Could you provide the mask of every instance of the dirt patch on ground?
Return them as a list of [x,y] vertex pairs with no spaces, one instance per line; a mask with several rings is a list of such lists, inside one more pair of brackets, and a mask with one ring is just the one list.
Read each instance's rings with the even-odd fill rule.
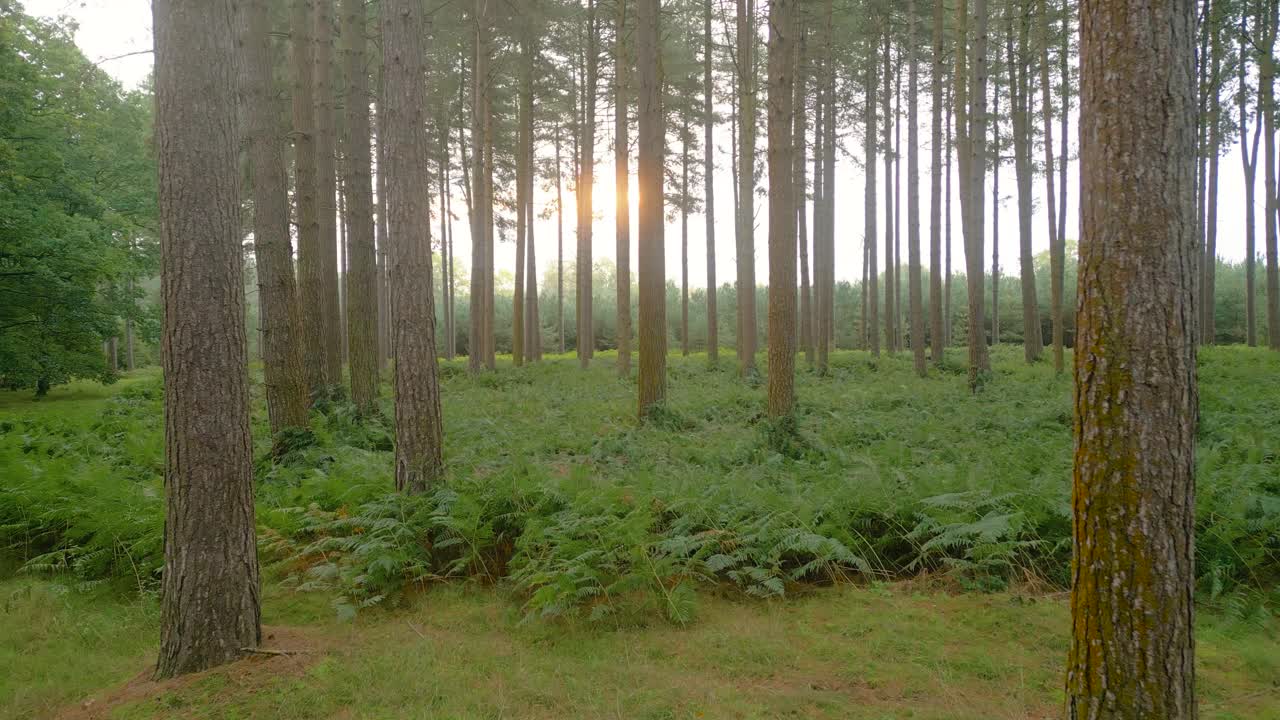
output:
[[116,708],[132,704],[195,685],[215,676],[222,676],[231,686],[252,691],[281,677],[300,676],[329,652],[331,640],[325,638],[323,633],[307,628],[279,626],[263,626],[263,643],[259,649],[236,662],[206,671],[162,681],[152,680],[150,668],[144,670],[123,685],[105,690],[75,705],[62,708],[51,715],[52,720],[106,720]]

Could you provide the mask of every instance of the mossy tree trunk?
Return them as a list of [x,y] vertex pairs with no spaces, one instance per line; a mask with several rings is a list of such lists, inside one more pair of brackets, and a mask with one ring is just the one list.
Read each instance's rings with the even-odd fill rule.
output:
[[1196,717],[1193,646],[1194,542],[1194,465],[1197,406],[1194,297],[1196,253],[1195,184],[1194,4],[1188,0],[1086,0],[1082,5],[1081,224],[1075,377],[1074,545],[1071,600],[1073,627],[1067,681],[1069,718],[1189,720]]

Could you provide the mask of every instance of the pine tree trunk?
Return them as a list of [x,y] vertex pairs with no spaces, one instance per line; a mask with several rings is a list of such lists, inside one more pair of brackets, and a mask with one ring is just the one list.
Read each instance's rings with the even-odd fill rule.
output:
[[663,202],[663,154],[665,129],[662,112],[662,81],[659,74],[660,40],[660,0],[637,0],[638,140],[638,181],[639,203],[638,226],[639,266],[639,310],[638,337],[639,363],[638,386],[638,415],[644,419],[655,406],[663,402],[666,392],[665,260]]
[[796,309],[796,239],[793,140],[794,85],[796,70],[796,0],[771,0],[769,12],[767,124],[767,152],[769,192],[769,253],[767,414],[772,418],[792,417],[795,403]]
[[737,356],[740,374],[746,376],[755,369],[756,325],[754,218],[756,112],[755,54],[756,34],[754,17],[756,0],[736,0],[736,66],[739,115],[738,152],[738,211],[735,226],[736,231],[737,303]]
[[[876,248],[877,236],[876,204],[877,196],[877,175],[876,168],[878,132],[877,128],[876,97],[878,78],[877,55],[871,52],[867,59],[864,108],[865,142],[864,242],[867,246],[866,254],[867,321],[865,326],[871,353],[875,358],[880,356],[879,325],[878,268]],[[833,189],[824,187],[824,193],[829,195]]]
[[1278,251],[1277,222],[1278,201],[1277,194],[1276,145],[1275,139],[1276,129],[1274,99],[1275,60],[1271,57],[1280,23],[1280,3],[1270,3],[1267,7],[1266,24],[1263,30],[1265,39],[1260,57],[1259,101],[1263,108],[1264,136],[1264,184],[1266,216],[1265,221],[1266,291],[1269,348],[1280,351],[1280,255]]
[[896,299],[894,264],[894,211],[893,154],[892,133],[894,122],[891,103],[893,74],[891,64],[891,31],[887,20],[883,28],[883,92],[881,96],[884,132],[883,137],[883,155],[885,195],[884,214],[885,218],[884,249],[885,270],[884,275],[884,334],[885,348],[890,356],[896,355],[895,340],[896,336],[894,303]]
[[365,0],[343,0],[343,38],[345,49],[345,71],[349,87],[345,109],[348,133],[345,189],[348,195],[349,223],[349,252],[350,271],[347,276],[347,318],[351,396],[358,411],[364,414],[373,413],[379,392],[378,334],[379,312],[376,290],[377,263],[373,217],[373,197],[371,167],[369,92],[366,60],[367,34]]
[[321,395],[332,381],[328,376],[324,353],[320,349],[325,348],[327,329],[322,310],[323,306],[324,278],[317,203],[316,132],[314,109],[314,65],[315,49],[313,35],[314,0],[293,0],[291,10],[292,61],[293,67],[292,117],[295,157],[295,184],[296,220],[298,227],[298,290],[302,320],[305,371],[308,388],[313,398]]
[[1048,46],[1050,39],[1048,29],[1047,0],[1038,0],[1038,25],[1041,50],[1039,66],[1044,137],[1044,150],[1046,193],[1050,246],[1051,297],[1050,306],[1052,329],[1052,348],[1055,371],[1064,372],[1064,346],[1065,324],[1064,292],[1065,278],[1065,240],[1059,233],[1057,199],[1055,193],[1052,109]]
[[[302,323],[294,277],[289,229],[288,181],[284,156],[285,129],[280,125],[284,114],[274,87],[274,55],[271,40],[271,22],[266,0],[252,0],[243,4],[240,51],[243,63],[240,107],[247,125],[246,136],[252,183],[254,248],[259,290],[259,306],[265,391],[270,428],[274,436],[287,428],[305,428],[309,425],[306,377],[303,370]],[[129,326],[127,353],[129,370],[133,369],[133,337]]]
[[707,275],[707,343],[708,361],[714,368],[718,363],[718,321],[715,235],[714,174],[715,170],[714,155],[714,131],[715,123],[712,68],[713,59],[712,20],[712,0],[705,0],[703,11],[704,30],[703,45],[703,103],[704,125],[704,175]]
[[[528,214],[524,211],[528,200],[528,180],[531,156],[528,150],[533,140],[526,132],[529,126],[526,116],[533,109],[525,104],[524,79],[527,69],[527,63],[522,63],[520,87],[517,101],[518,107],[518,125],[515,155],[516,175],[515,179],[516,227],[516,255],[514,273],[514,286],[512,298],[512,360],[515,367],[523,366],[525,353],[524,342],[524,309],[527,230]],[[522,30],[519,38],[522,55],[528,55],[529,29],[526,25]]]
[[431,244],[428,229],[429,203],[426,194],[430,153],[426,131],[426,22],[418,0],[382,0],[383,70],[386,92],[385,134],[390,151],[387,155],[387,203],[391,236],[389,258],[393,313],[392,333],[395,363],[395,477],[397,490],[408,493],[421,492],[443,480],[442,417],[436,347]]
[[581,128],[581,161],[576,188],[578,209],[576,274],[577,286],[577,354],[581,368],[586,369],[594,353],[593,290],[593,231],[592,224],[593,206],[594,162],[597,68],[596,35],[597,31],[595,0],[587,0],[586,29],[586,68],[583,87],[583,122]]
[[994,73],[992,100],[993,105],[992,114],[994,118],[992,125],[993,138],[992,161],[992,192],[991,215],[992,242],[991,281],[991,323],[990,346],[994,348],[999,342],[1000,329],[999,308],[999,289],[1000,271],[999,267],[1000,191],[999,187],[1001,160],[1000,110],[1000,95],[1001,85],[999,73]]
[[390,338],[390,305],[389,270],[387,263],[388,230],[387,226],[386,181],[387,148],[383,134],[384,128],[385,86],[384,79],[380,72],[377,81],[376,115],[375,120],[377,125],[376,164],[377,169],[376,184],[377,189],[375,231],[377,268],[376,279],[378,318],[378,368],[380,374],[385,369],[392,352]]
[[557,238],[558,246],[557,269],[557,324],[559,337],[558,352],[562,354],[566,353],[564,318],[564,278],[563,225],[563,196],[560,125],[556,124],[555,132],[556,204],[557,208]]
[[[471,108],[471,159],[481,166],[471,173],[473,185],[470,213],[471,219],[472,259],[469,306],[468,369],[475,374],[484,368],[486,356],[485,318],[487,311],[485,300],[487,281],[485,269],[487,260],[486,244],[488,236],[485,220],[484,200],[486,193],[483,168],[485,124],[484,115],[489,89],[489,24],[488,11],[490,0],[475,0],[475,14],[476,30],[472,79],[473,97]],[[464,169],[468,165],[464,157]]]
[[617,0],[617,24],[615,44],[615,129],[614,133],[615,177],[616,292],[617,372],[620,377],[629,377],[631,362],[631,300],[629,172],[629,129],[628,125],[630,56],[626,44],[626,16],[627,0]]
[[1195,166],[1194,4],[1183,0],[1084,0],[1081,13],[1081,227],[1075,380],[1074,543],[1072,597],[1073,634],[1067,676],[1068,716],[1073,719],[1150,718],[1189,720],[1197,716],[1194,686],[1194,466],[1197,402],[1192,273],[1198,248],[1194,216]]
[[799,287],[798,336],[800,349],[804,352],[807,366],[811,371],[814,366],[813,317],[808,246],[808,227],[806,207],[807,183],[806,179],[807,75],[805,67],[807,60],[807,23],[806,6],[802,4],[794,10],[796,17],[796,33],[794,69],[795,73],[793,107],[794,115],[792,148],[794,155],[793,175],[794,201],[796,221],[797,250],[799,258]]
[[342,376],[342,331],[338,292],[336,154],[336,112],[333,74],[334,34],[333,0],[315,0],[315,105],[318,234],[322,267],[321,311],[325,328],[325,343],[323,347],[327,377],[330,387],[341,385]]
[[944,60],[944,13],[943,2],[933,2],[932,26],[931,119],[931,146],[932,150],[931,175],[930,258],[930,323],[931,357],[934,364],[940,366],[944,356],[942,241],[942,220],[941,216],[942,192],[943,137],[942,133]]
[[1206,204],[1205,246],[1202,262],[1202,280],[1200,285],[1201,323],[1200,337],[1203,344],[1214,344],[1216,332],[1215,324],[1216,246],[1217,233],[1219,158],[1221,148],[1220,101],[1222,52],[1221,29],[1221,2],[1214,2],[1210,21],[1211,43],[1211,65],[1209,81],[1209,104],[1208,177],[1205,200]]
[[990,370],[985,334],[984,257],[985,210],[984,206],[987,153],[987,27],[988,21],[986,0],[974,0],[974,28],[972,48],[972,85],[968,94],[969,106],[967,115],[968,129],[962,144],[969,156],[962,171],[962,178],[967,178],[967,187],[961,189],[962,206],[967,196],[967,221],[964,226],[968,317],[969,382],[972,388],[977,388],[983,374]]
[[[1255,113],[1254,132],[1250,146],[1248,139],[1248,93],[1238,93],[1239,128],[1240,150],[1245,189],[1245,214],[1246,248],[1245,266],[1246,342],[1250,348],[1257,345],[1256,322],[1256,227],[1255,196],[1256,172],[1258,160],[1258,146],[1262,124]],[[1241,20],[1238,68],[1238,80],[1241,87],[1245,86],[1248,75],[1248,47],[1249,40],[1246,36],[1247,20],[1243,15]]]
[[1031,132],[1029,113],[1030,100],[1029,41],[1029,20],[1025,11],[1028,3],[1024,2],[1018,23],[1017,51],[1015,55],[1013,18],[1007,19],[1006,48],[1010,70],[1011,112],[1013,132],[1015,181],[1017,189],[1021,291],[1023,315],[1024,359],[1027,363],[1037,362],[1043,352],[1043,336],[1040,322],[1032,240],[1033,199],[1032,195]]
[[952,289],[952,174],[953,136],[954,96],[954,83],[947,85],[946,121],[945,164],[944,242],[945,252],[944,285],[944,345],[950,345],[952,340],[952,311],[951,307]]
[[688,114],[682,114],[681,143],[681,348],[682,356],[687,357],[690,353],[689,328],[688,318],[689,314],[688,221],[690,197],[688,192],[689,176],[689,155],[688,151],[689,129]]
[[908,135],[907,144],[908,163],[907,180],[907,217],[910,332],[910,342],[913,353],[914,366],[918,376],[924,377],[926,373],[925,332],[923,301],[920,236],[919,140],[918,133],[918,75],[919,71],[918,50],[918,23],[915,0],[908,0],[907,10],[909,15],[907,114]]
[[165,481],[164,565],[160,615],[161,638],[155,676],[160,679],[203,670],[234,660],[260,643],[260,592],[254,517],[252,437],[250,427],[241,239],[236,84],[240,63],[233,34],[237,19],[231,0],[157,0],[153,5],[156,107],[155,112],[161,256],[161,293],[164,300],[162,363],[164,373]]

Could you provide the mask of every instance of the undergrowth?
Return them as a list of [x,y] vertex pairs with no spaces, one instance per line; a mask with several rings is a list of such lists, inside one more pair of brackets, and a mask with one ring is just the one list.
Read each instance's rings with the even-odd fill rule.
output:
[[[1047,587],[1067,587],[1070,552],[1071,383],[1044,364],[1024,366],[1015,347],[995,352],[995,370],[975,395],[961,373],[932,371],[928,379],[915,378],[908,358],[881,358],[872,368],[865,353],[837,353],[825,378],[801,369],[795,418],[781,422],[764,419],[762,390],[699,357],[670,359],[667,401],[652,421],[641,426],[632,417],[634,383],[618,380],[604,355],[586,372],[567,358],[470,377],[458,363],[444,363],[447,480],[419,497],[392,493],[392,404],[363,420],[341,399],[328,400],[313,413],[313,430],[286,438],[273,459],[260,392],[254,385],[259,534],[263,557],[298,590],[332,592],[340,615],[384,604],[446,579],[506,585],[518,595],[529,619],[571,613],[612,621],[657,614],[681,624],[696,618],[695,587],[712,587],[756,597],[778,597],[815,583],[944,573],[965,588],[987,591],[1030,580]],[[0,421],[0,543],[29,572],[66,574],[86,586],[114,580],[148,593],[157,586],[162,561],[163,391],[153,380],[132,384],[110,400],[92,424],[75,414],[14,413]],[[1280,599],[1280,396],[1257,390],[1274,382],[1280,363],[1274,354],[1240,348],[1213,348],[1202,352],[1196,560],[1201,598],[1241,617],[1265,617]]]

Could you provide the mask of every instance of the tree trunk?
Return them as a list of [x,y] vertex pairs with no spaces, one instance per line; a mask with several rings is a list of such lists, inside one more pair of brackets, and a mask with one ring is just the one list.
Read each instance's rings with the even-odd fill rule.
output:
[[479,165],[472,174],[471,229],[472,260],[469,307],[470,327],[468,342],[468,370],[475,374],[485,367],[487,342],[485,320],[487,309],[485,298],[488,282],[485,269],[488,258],[486,245],[490,237],[486,223],[485,200],[487,196],[483,166],[485,127],[485,109],[488,103],[490,64],[489,0],[475,0],[475,14],[476,30],[472,79],[473,97],[471,112],[471,130],[472,160]]
[[597,66],[595,0],[587,0],[586,31],[586,70],[583,87],[583,123],[580,129],[582,158],[576,187],[578,212],[576,277],[577,283],[577,350],[580,366],[585,370],[594,354],[593,291],[593,237],[592,218],[593,208],[594,160]]
[[[293,271],[289,226],[288,183],[284,155],[285,132],[280,123],[284,113],[274,87],[274,56],[271,40],[271,23],[267,0],[253,0],[242,5],[240,54],[243,62],[240,106],[247,125],[246,137],[252,182],[254,248],[257,273],[265,392],[270,428],[274,436],[287,428],[306,428],[309,422],[307,388],[303,367],[302,324]],[[133,339],[130,331],[127,352],[129,368],[133,367]]]
[[323,315],[323,267],[317,203],[316,132],[314,109],[314,48],[313,31],[314,0],[292,0],[291,23],[293,78],[292,113],[295,160],[295,184],[296,220],[298,227],[298,291],[302,313],[303,347],[310,350],[303,354],[307,385],[313,397],[321,395],[330,383],[324,353],[316,350],[327,346],[327,328]]
[[919,143],[918,130],[918,23],[915,0],[908,0],[908,13],[909,17],[907,115],[908,134],[907,145],[908,162],[907,181],[907,217],[910,331],[910,340],[916,373],[923,378],[926,373],[926,365],[920,235]]
[[891,62],[891,31],[887,20],[884,27],[882,112],[884,121],[883,154],[885,194],[884,275],[884,318],[885,348],[891,356],[896,355],[895,303],[897,295],[895,287],[896,275],[894,271],[894,200],[892,131],[895,124],[891,104],[893,81]]
[[[377,101],[375,119],[377,124],[376,165],[377,170],[376,183],[377,190],[375,231],[377,266],[376,270],[377,276],[376,287],[378,295],[377,303],[378,313],[378,368],[380,373],[384,371],[392,352],[390,338],[390,321],[389,270],[387,266],[388,237],[387,232],[386,183],[387,148],[383,134],[384,129],[385,83],[380,72],[377,81]],[[448,128],[443,130],[447,138]]]
[[714,368],[718,363],[718,331],[717,296],[718,286],[716,276],[714,179],[714,144],[713,140],[715,123],[712,68],[713,62],[712,17],[712,0],[704,0],[703,73],[704,153],[704,174],[707,274],[707,343],[708,361]]
[[945,252],[944,285],[944,346],[950,344],[952,339],[952,312],[951,308],[952,288],[952,184],[951,179],[952,171],[954,98],[953,82],[947,86],[946,118],[945,167],[944,242]]
[[638,227],[639,265],[639,334],[638,414],[643,420],[665,397],[666,342],[663,192],[664,142],[665,131],[662,110],[662,81],[659,75],[660,39],[660,0],[637,0],[638,137],[639,143],[638,165],[639,201]]
[[[983,374],[990,371],[989,357],[985,339],[984,304],[984,269],[985,187],[987,115],[987,0],[974,0],[975,22],[972,47],[972,85],[968,94],[967,130],[962,140],[962,152],[967,151],[968,159],[962,168],[962,179],[967,180],[961,192],[962,212],[968,218],[964,228],[968,314],[969,383],[972,388],[977,388]],[[966,211],[963,204],[967,197],[968,202]]]
[[562,354],[566,352],[564,321],[564,297],[563,204],[561,146],[560,125],[557,123],[555,131],[555,148],[557,227],[558,254],[557,263],[557,324],[559,337],[558,352]]
[[1264,189],[1266,201],[1265,237],[1268,332],[1268,344],[1271,349],[1280,351],[1280,255],[1277,236],[1277,189],[1274,92],[1275,64],[1271,56],[1280,22],[1280,3],[1268,3],[1263,50],[1260,54],[1260,103],[1264,109],[1263,115],[1265,140],[1264,149]]
[[798,336],[800,348],[804,352],[807,366],[811,371],[814,367],[813,316],[811,297],[806,200],[807,184],[806,180],[807,74],[805,67],[807,59],[807,22],[806,7],[802,4],[793,11],[796,17],[796,41],[794,45],[794,88],[793,109],[794,115],[792,149],[794,154],[793,175],[792,180],[796,221],[797,251],[799,256],[799,286]]
[[155,676],[160,679],[198,671],[232,661],[260,643],[260,593],[256,541],[241,241],[236,84],[240,67],[233,34],[237,19],[231,0],[157,0],[153,5],[156,107],[155,111],[162,285],[166,508],[160,621],[161,637]]
[[1215,2],[1212,7],[1209,30],[1211,34],[1211,68],[1209,72],[1209,101],[1208,178],[1206,192],[1205,246],[1202,263],[1202,280],[1200,286],[1201,323],[1200,338],[1204,344],[1213,344],[1215,340],[1214,296],[1216,280],[1216,247],[1217,231],[1219,158],[1221,146],[1221,71],[1222,55],[1221,26],[1222,2]]
[[1033,192],[1032,185],[1030,107],[1029,36],[1028,2],[1023,2],[1018,23],[1017,51],[1015,55],[1013,20],[1011,16],[1007,21],[1007,56],[1010,69],[1011,109],[1013,132],[1015,178],[1017,189],[1020,265],[1020,278],[1023,316],[1024,360],[1028,363],[1036,362],[1043,352],[1043,340],[1039,314],[1032,239]]
[[[875,358],[880,356],[879,325],[878,268],[876,248],[877,234],[876,204],[877,196],[877,132],[876,95],[878,84],[877,58],[875,53],[869,53],[865,70],[865,100],[864,105],[865,145],[864,240],[866,247],[867,316],[866,331],[871,353]],[[833,189],[824,187],[824,193],[829,195]]]
[[383,71],[386,90],[385,136],[392,151],[387,154],[387,202],[391,240],[389,250],[393,315],[392,333],[395,363],[395,478],[398,491],[418,493],[443,480],[441,400],[437,364],[431,245],[428,230],[429,202],[426,195],[430,154],[426,132],[426,23],[419,0],[382,0]]
[[[345,187],[347,191],[349,215],[348,254],[350,269],[347,278],[347,318],[351,396],[359,413],[373,414],[379,391],[378,334],[379,311],[375,285],[377,268],[372,202],[369,96],[366,54],[366,12],[364,0],[343,0],[343,39],[345,47],[345,67],[349,90],[345,107],[348,133]],[[428,171],[423,167],[424,180]]]
[[795,402],[796,308],[796,239],[793,140],[794,83],[796,70],[796,41],[795,0],[771,0],[769,13],[768,82],[767,110],[768,128],[767,151],[769,192],[769,253],[767,414],[773,419],[792,417]]
[[1052,108],[1048,50],[1049,38],[1046,0],[1038,0],[1038,22],[1041,50],[1039,63],[1044,139],[1045,174],[1050,250],[1051,293],[1050,308],[1052,328],[1052,346],[1055,371],[1064,372],[1064,345],[1065,323],[1064,293],[1065,275],[1065,239],[1059,235],[1057,199],[1055,193]]
[[[1252,348],[1257,345],[1256,324],[1256,289],[1255,285],[1256,245],[1255,187],[1259,140],[1262,127],[1261,119],[1255,112],[1254,133],[1250,146],[1248,139],[1248,94],[1241,92],[1238,96],[1240,149],[1245,189],[1245,219],[1246,241],[1245,273],[1246,315],[1246,344]],[[1241,20],[1238,68],[1238,80],[1241,87],[1245,87],[1248,74],[1247,59],[1249,51],[1246,16],[1242,15]]]
[[682,356],[686,357],[690,354],[689,325],[688,319],[689,311],[688,234],[688,209],[690,198],[688,190],[689,170],[689,155],[688,151],[689,125],[687,113],[682,113],[681,144],[681,348]]
[[326,329],[323,350],[328,380],[330,387],[340,385],[342,377],[342,332],[338,293],[336,178],[336,119],[333,62],[334,33],[333,0],[315,0],[315,106],[318,233],[322,271],[321,310]]
[[1001,85],[999,73],[994,73],[992,97],[994,119],[992,123],[993,147],[991,154],[992,162],[992,191],[991,214],[992,242],[991,279],[991,321],[990,346],[994,348],[999,342],[1000,327],[999,310],[999,282],[1000,278],[999,257],[999,228],[1000,191],[999,187],[1001,159],[1000,110],[1000,95]]
[[934,364],[940,367],[944,354],[942,247],[942,224],[941,220],[943,137],[942,133],[944,58],[944,12],[943,3],[934,1],[933,5],[932,26],[931,119],[931,145],[932,151],[931,176],[930,255],[930,324],[931,358]]
[[527,264],[525,286],[525,347],[527,358],[534,362],[542,360],[541,326],[539,317],[537,273],[534,226],[535,222],[534,203],[536,167],[535,160],[535,139],[533,122],[534,90],[533,72],[537,62],[539,52],[536,47],[536,38],[530,38],[526,48],[526,57],[523,75],[522,101],[528,109],[524,114],[525,132],[529,140],[525,149],[528,155],[527,162],[529,169],[525,194],[526,204],[518,211],[525,214]]
[[737,314],[737,356],[740,374],[746,376],[755,369],[756,336],[756,315],[754,245],[754,214],[756,107],[755,56],[756,34],[754,18],[756,0],[736,0],[736,68],[739,114],[738,153],[738,211],[736,220]]
[[615,46],[615,221],[616,249],[616,304],[617,372],[620,377],[629,377],[631,362],[631,322],[629,164],[629,129],[628,125],[629,85],[628,68],[631,62],[626,43],[626,16],[627,0],[617,0],[617,24]]
[[1068,712],[1070,718],[1156,718],[1180,720],[1195,718],[1193,616],[1194,574],[1194,466],[1197,402],[1192,273],[1197,246],[1194,217],[1195,171],[1194,3],[1178,0],[1085,0],[1082,6],[1081,49],[1081,227],[1075,380],[1074,546],[1072,596],[1073,637],[1068,662]]

